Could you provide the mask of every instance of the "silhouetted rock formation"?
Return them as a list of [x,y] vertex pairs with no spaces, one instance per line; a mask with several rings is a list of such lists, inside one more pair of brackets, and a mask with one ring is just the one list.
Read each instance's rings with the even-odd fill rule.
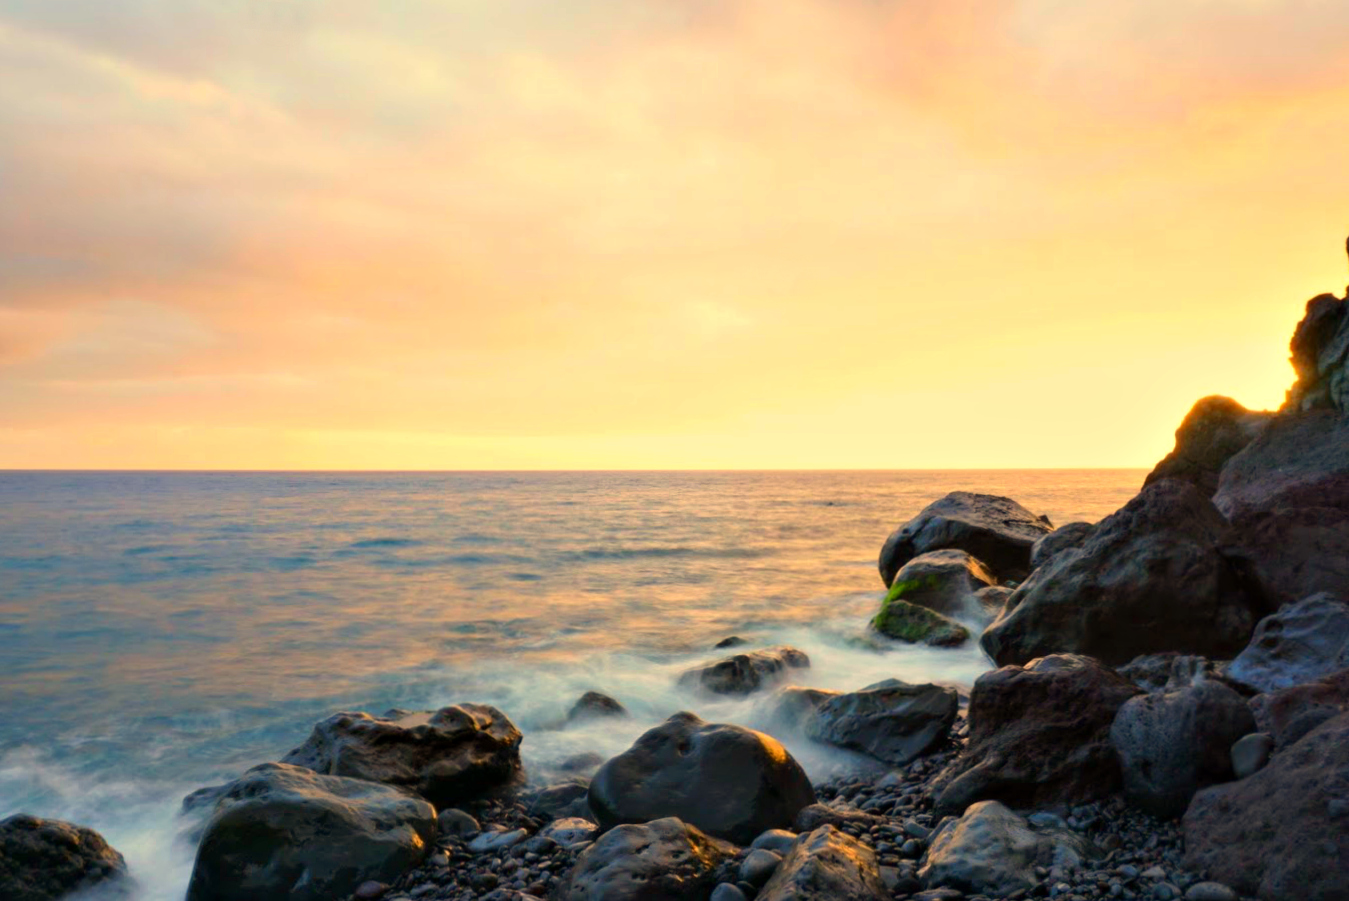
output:
[[1177,431],[1175,448],[1146,477],[1145,486],[1164,478],[1175,478],[1190,482],[1206,497],[1212,497],[1218,487],[1219,474],[1228,461],[1257,438],[1273,414],[1250,411],[1233,399],[1221,396],[1209,396],[1198,401],[1187,415]]
[[1037,539],[1053,530],[1052,525],[1009,498],[957,491],[931,504],[889,536],[882,549],[879,561],[880,574],[887,587],[891,586],[901,568],[920,554],[949,548],[966,551],[994,572],[999,579],[1021,580],[1029,572],[1031,549]]

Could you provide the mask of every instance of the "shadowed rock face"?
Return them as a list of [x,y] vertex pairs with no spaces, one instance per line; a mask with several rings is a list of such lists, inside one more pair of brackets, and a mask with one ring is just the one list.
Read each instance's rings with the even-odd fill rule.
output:
[[942,549],[963,550],[979,560],[1000,579],[1022,579],[1029,572],[1031,549],[1036,540],[1052,531],[1052,526],[1010,498],[959,491],[932,503],[911,520],[891,534],[882,549],[879,561],[880,574],[887,587],[891,586],[902,566],[921,554]]
[[1095,529],[1094,524],[1083,522],[1072,522],[1064,525],[1037,540],[1032,548],[1031,565],[1032,569],[1038,569],[1046,564],[1061,552],[1081,547],[1090,537]]
[[287,754],[282,762],[306,768],[322,774],[363,779],[412,789],[442,809],[515,780],[521,775],[519,752],[521,733],[504,713],[489,705],[461,704],[430,712],[391,711],[389,716],[377,718],[364,713],[339,713],[317,724],[305,744]]
[[887,680],[860,691],[833,696],[822,701],[806,724],[806,735],[818,741],[861,752],[893,766],[902,766],[938,748],[948,737],[959,708],[958,694],[955,689],[931,684],[912,685],[896,680]]
[[1146,488],[1123,508],[1100,523],[1082,548],[1061,552],[1024,582],[1008,600],[1000,617],[983,634],[980,645],[999,665],[1018,664],[1051,653],[1081,653],[1112,664],[1123,664],[1142,654],[1176,651],[1228,658],[1245,645],[1257,618],[1246,585],[1219,549],[1228,525],[1212,504],[1188,483],[1166,478]]
[[607,761],[596,774],[589,789],[589,803],[603,829],[626,823],[639,823],[674,816],[716,837],[746,845],[765,830],[790,827],[799,811],[815,801],[814,791],[802,768],[773,737],[735,725],[709,724],[692,713],[682,712],[642,735],[628,751]]
[[704,897],[714,888],[717,866],[734,854],[734,848],[673,817],[666,817],[642,824],[620,825],[605,834],[580,855],[559,897],[565,901],[678,901]]
[[1327,593],[1321,593],[1287,606],[1260,621],[1250,643],[1233,661],[1227,670],[1229,678],[1256,691],[1267,692],[1311,682],[1349,668],[1349,604]]
[[1175,448],[1146,476],[1145,486],[1165,478],[1174,478],[1189,482],[1205,497],[1212,497],[1218,486],[1220,472],[1229,459],[1241,451],[1257,437],[1272,417],[1271,413],[1250,411],[1233,399],[1221,396],[1209,396],[1198,401],[1187,415],[1177,431]]
[[746,695],[765,687],[776,686],[791,677],[791,671],[809,668],[811,659],[801,650],[787,646],[777,646],[756,651],[733,655],[684,672],[678,680],[681,687],[721,695]]
[[1349,830],[1345,818],[1345,803],[1349,798],[1349,717],[1349,713],[1332,719],[1271,759],[1267,766],[1242,780],[1205,789],[1196,794],[1183,819],[1187,865],[1246,895],[1254,895],[1266,901],[1343,901],[1349,882]]
[[758,901],[834,901],[839,898],[854,901],[884,901],[892,896],[881,880],[877,858],[870,848],[830,825],[824,825],[799,838],[757,896]]
[[1294,743],[1324,722],[1349,711],[1349,668],[1316,681],[1258,695],[1250,700],[1249,704],[1260,730],[1271,735],[1277,747],[1282,748]]
[[1308,302],[1304,318],[1299,324],[1290,343],[1291,361],[1299,378],[1290,390],[1283,411],[1295,412],[1330,408],[1349,413],[1349,304],[1333,295],[1323,293]]
[[437,836],[436,812],[430,804],[401,789],[364,780],[319,775],[303,768],[282,764],[265,764],[252,769],[226,787],[202,836],[186,901],[323,901],[347,896],[366,880],[390,882],[423,860]]
[[1119,789],[1121,770],[1108,732],[1120,707],[1140,690],[1097,660],[1077,655],[1056,655],[1031,661],[1026,667],[1006,666],[978,678],[971,693],[969,712],[969,742],[964,752],[931,784],[939,814],[961,814],[974,801],[995,800],[1019,809],[1093,800]]
[[82,890],[97,888],[106,892],[105,898],[130,897],[130,886],[126,878],[127,868],[122,855],[116,851],[94,830],[65,822],[18,814],[0,821],[0,897],[10,901],[55,901]]

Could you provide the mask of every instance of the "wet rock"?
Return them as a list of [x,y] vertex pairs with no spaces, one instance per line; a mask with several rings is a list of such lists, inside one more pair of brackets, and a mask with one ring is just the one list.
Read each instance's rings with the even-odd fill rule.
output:
[[488,705],[461,704],[430,712],[390,711],[394,716],[377,718],[364,713],[338,713],[316,725],[307,742],[287,755],[282,762],[327,775],[362,779],[411,789],[439,807],[448,807],[519,779],[521,772],[519,750],[522,734],[502,712]]
[[930,684],[914,685],[891,679],[859,691],[831,697],[819,705],[806,725],[806,735],[818,741],[861,752],[883,762],[896,766],[904,765],[934,750],[947,740],[959,708],[956,689]]
[[990,622],[999,616],[1007,601],[1013,593],[1013,589],[1002,586],[996,586],[982,589],[974,593],[975,600],[983,612],[985,621]]
[[1321,593],[1287,606],[1259,622],[1250,643],[1233,661],[1228,670],[1228,677],[1259,692],[1268,692],[1314,681],[1349,668],[1349,604],[1327,593]]
[[783,859],[781,854],[764,849],[752,849],[742,862],[738,873],[739,881],[747,883],[757,888],[763,886],[771,877]]
[[609,831],[581,854],[559,896],[566,901],[677,901],[706,896],[714,886],[717,866],[734,853],[734,848],[673,817],[666,817],[642,824],[621,825]]
[[1095,528],[1094,524],[1080,521],[1066,524],[1038,539],[1032,547],[1031,558],[1031,570],[1040,568],[1063,551],[1079,548],[1090,538]]
[[574,777],[562,782],[551,785],[539,791],[528,800],[527,807],[529,814],[548,820],[575,816],[589,819],[590,811],[588,801],[590,780],[580,777]]
[[886,601],[898,599],[936,612],[948,617],[981,617],[983,612],[973,597],[974,593],[982,589],[998,585],[998,579],[983,563],[965,551],[954,549],[944,549],[923,553],[904,564],[893,579]]
[[555,820],[539,831],[539,835],[551,839],[561,845],[572,845],[580,842],[593,840],[598,834],[598,826],[592,822],[581,818],[572,817]]
[[[881,608],[870,625],[878,632],[890,638],[911,643],[919,643],[936,647],[949,647],[962,645],[969,640],[970,634],[967,628],[959,622],[925,607],[916,605],[894,595],[894,588],[891,595],[883,600]],[[897,581],[896,585],[902,588],[905,583]],[[976,603],[971,597],[971,603]]]
[[1173,478],[1192,483],[1203,497],[1212,497],[1217,490],[1220,472],[1229,460],[1256,439],[1274,415],[1266,412],[1252,412],[1231,398],[1211,395],[1198,401],[1187,415],[1177,431],[1175,448],[1154,469],[1145,480],[1145,486],[1165,478]]
[[1031,549],[1036,540],[1052,531],[1052,526],[1009,498],[960,491],[952,493],[926,507],[914,518],[891,534],[882,549],[879,562],[881,576],[888,589],[903,565],[922,554],[943,549],[955,549],[967,552],[992,570],[999,580],[1024,578],[1029,573]]
[[981,636],[981,646],[999,665],[1018,664],[1050,653],[1069,652],[1091,655],[1109,664],[1123,664],[1142,654],[1177,651],[1221,658],[1238,652],[1249,637],[1257,618],[1238,574],[1218,550],[1228,526],[1212,504],[1187,483],[1166,479],[1149,486],[1119,511],[1102,521],[1084,546],[1058,554],[1017,588],[999,617]]
[[1274,740],[1268,733],[1259,732],[1246,735],[1234,743],[1230,750],[1230,755],[1233,773],[1236,779],[1243,779],[1257,772],[1267,764],[1274,749]]
[[589,803],[603,829],[622,823],[638,823],[673,816],[712,835],[745,845],[767,829],[789,827],[800,810],[815,801],[814,792],[803,770],[779,743],[768,735],[738,726],[707,723],[692,713],[682,712],[642,735],[629,750],[603,764],[590,787]]
[[129,897],[131,888],[124,859],[95,830],[58,820],[44,819],[25,814],[17,814],[0,821],[0,896],[8,901],[55,901],[79,892],[97,888],[107,893],[101,897]]
[[1255,729],[1255,720],[1243,697],[1227,686],[1211,681],[1204,681],[1171,691],[1159,691],[1129,699],[1120,708],[1109,733],[1121,763],[1125,796],[1134,805],[1158,818],[1181,816],[1197,789],[1234,778],[1231,753],[1232,744]]
[[972,691],[968,715],[969,739],[966,749],[931,785],[938,813],[959,815],[976,800],[997,800],[1014,808],[1036,808],[1095,799],[1118,790],[1121,780],[1119,764],[1108,732],[1120,707],[1140,689],[1097,661],[1078,655],[1055,655],[1030,662],[1026,667],[1006,666],[978,678]]
[[1294,743],[1325,721],[1349,710],[1349,669],[1327,677],[1312,682],[1258,695],[1251,699],[1249,703],[1261,731],[1271,734],[1277,749]]
[[770,731],[781,734],[776,730],[803,731],[819,706],[828,700],[841,694],[841,692],[795,686],[786,686],[777,691],[756,708],[771,725]]
[[1334,901],[1345,898],[1345,886],[1349,884],[1349,830],[1333,820],[1327,800],[1349,796],[1349,713],[1328,721],[1295,744],[1274,756],[1267,767],[1243,780],[1205,789],[1196,795],[1183,819],[1187,866],[1245,895],[1254,895],[1266,901]]
[[366,881],[392,882],[405,870],[424,860],[438,833],[433,806],[401,789],[365,780],[320,775],[304,768],[282,764],[264,764],[247,771],[219,800],[199,846],[186,901],[253,901],[263,897],[277,901],[322,901],[351,894]]
[[750,847],[754,849],[760,849],[769,850],[781,855],[788,853],[798,837],[797,833],[781,829],[774,829],[766,831],[754,839]]
[[792,671],[810,667],[809,658],[803,651],[787,646],[778,646],[757,651],[739,654],[686,671],[679,677],[679,686],[686,688],[695,688],[712,694],[727,695],[747,695],[761,688],[779,684],[788,678]]
[[481,827],[478,821],[468,813],[455,808],[450,808],[440,812],[437,818],[438,832],[444,835],[459,837],[473,835],[481,831]]
[[1080,862],[1096,855],[1088,842],[1065,828],[1047,827],[1037,828],[995,800],[972,804],[960,819],[949,821],[935,834],[918,870],[918,877],[926,888],[953,888],[968,894],[981,894],[999,897],[1030,890],[1041,881],[1035,870],[1036,866],[1047,867],[1068,856]]
[[616,699],[596,691],[587,691],[572,705],[565,720],[570,725],[603,718],[624,718],[629,716],[627,709]]
[[734,647],[743,646],[749,643],[746,639],[738,636],[730,636],[714,644],[714,648],[719,649]]
[[827,824],[801,837],[757,896],[757,901],[832,901],[845,898],[851,901],[886,901],[890,896],[881,879],[877,860],[873,851],[865,845]]

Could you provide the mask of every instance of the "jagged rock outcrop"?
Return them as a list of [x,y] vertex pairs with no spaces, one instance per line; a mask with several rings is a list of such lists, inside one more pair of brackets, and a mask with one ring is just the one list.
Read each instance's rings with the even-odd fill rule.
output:
[[1271,413],[1250,411],[1233,399],[1221,396],[1209,396],[1196,403],[1177,429],[1175,447],[1152,471],[1145,479],[1145,486],[1165,478],[1174,478],[1189,482],[1205,497],[1212,497],[1218,486],[1220,472],[1229,460],[1252,442],[1261,433],[1272,417]]
[[875,853],[866,845],[830,825],[824,825],[797,839],[785,857],[756,897],[758,901],[835,901],[842,898],[851,901],[885,901],[892,896],[882,882]]
[[673,816],[709,834],[744,846],[765,830],[790,827],[799,811],[816,801],[809,779],[794,758],[772,737],[740,726],[708,723],[691,713],[682,712],[643,734],[630,749],[606,762],[596,774],[589,788],[589,804],[604,829],[625,823],[640,823]]
[[746,695],[765,687],[778,685],[790,678],[793,671],[809,668],[811,659],[801,650],[787,646],[777,646],[760,650],[733,655],[686,671],[679,678],[679,686],[719,695]]
[[1330,408],[1349,413],[1349,303],[1330,294],[1324,294],[1311,299],[1291,341],[1291,361],[1299,379],[1289,391],[1283,410],[1293,412]]
[[53,901],[89,890],[99,890],[101,899],[130,898],[131,892],[125,860],[100,834],[89,828],[57,820],[45,819],[25,814],[17,814],[0,821],[0,897],[10,901]]
[[1023,663],[1051,653],[1084,653],[1112,664],[1122,664],[1147,653],[1179,651],[1223,658],[1243,648],[1255,625],[1257,611],[1244,582],[1219,549],[1229,526],[1210,501],[1189,483],[1167,478],[1150,485],[1118,512],[1102,520],[1084,546],[1058,554],[1015,590],[998,619],[981,636],[981,646],[1000,665]]
[[603,835],[579,856],[558,896],[565,901],[678,901],[706,897],[715,883],[717,867],[734,853],[734,848],[673,817],[664,817],[646,823],[620,825]]
[[959,709],[959,701],[956,689],[932,684],[909,684],[891,678],[856,692],[833,696],[823,700],[806,722],[805,733],[812,739],[863,753],[893,766],[903,766],[941,746],[947,739]]
[[349,777],[403,787],[415,791],[439,807],[451,807],[464,800],[516,781],[521,775],[519,750],[522,734],[504,713],[492,706],[466,703],[430,712],[391,711],[383,718],[360,712],[340,712],[317,724],[305,743],[288,754],[281,762],[306,768],[325,775]]
[[1024,578],[1030,569],[1030,554],[1035,541],[1053,530],[1052,525],[1009,498],[956,491],[931,504],[889,536],[881,551],[879,565],[881,577],[889,589],[899,570],[912,559],[927,552],[945,549],[964,550],[979,560],[1001,580]]

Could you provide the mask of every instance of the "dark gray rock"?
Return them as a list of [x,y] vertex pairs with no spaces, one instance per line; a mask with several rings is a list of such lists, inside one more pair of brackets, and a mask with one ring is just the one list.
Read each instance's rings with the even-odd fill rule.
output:
[[437,818],[437,827],[440,834],[458,837],[474,835],[481,831],[481,826],[477,819],[464,811],[454,808],[450,808],[440,812]]
[[461,704],[430,712],[389,711],[393,716],[375,718],[365,713],[338,713],[317,724],[307,741],[281,761],[326,775],[354,778],[407,788],[425,797],[438,807],[448,807],[518,780],[521,775],[519,750],[522,734],[502,711],[488,705]]
[[625,718],[629,716],[627,709],[617,700],[600,692],[588,691],[579,698],[570,709],[566,718],[567,724],[575,724],[603,718]]
[[1096,855],[1087,840],[1064,828],[1037,828],[995,800],[972,804],[960,819],[948,821],[933,837],[917,873],[924,887],[957,889],[965,893],[1002,897],[1031,889],[1041,881],[1034,869],[1038,866],[1047,868],[1059,860],[1087,860]]
[[788,853],[798,837],[796,833],[782,829],[774,829],[766,831],[754,839],[750,847],[754,849],[760,849],[769,850],[781,855]]
[[1052,526],[1009,498],[957,491],[925,507],[918,515],[891,534],[882,549],[879,562],[880,574],[887,588],[891,586],[899,570],[912,559],[931,550],[954,549],[966,551],[992,570],[1000,580],[1024,578],[1029,573],[1031,549],[1037,539],[1052,531]]
[[710,834],[744,846],[767,829],[790,827],[799,811],[815,801],[814,792],[803,770],[779,742],[765,734],[734,725],[708,724],[692,713],[682,712],[642,735],[629,750],[603,764],[590,787],[589,803],[603,829],[622,823],[638,823],[673,816]]
[[821,703],[807,722],[805,732],[812,739],[863,753],[894,766],[902,766],[940,747],[948,738],[959,708],[958,694],[954,688],[928,684],[914,685],[891,679],[859,691],[835,696]]
[[975,591],[998,585],[998,579],[983,563],[963,550],[945,549],[923,553],[904,564],[894,578],[885,600],[899,599],[950,617],[982,618],[983,610],[974,598]]
[[1265,768],[1243,780],[1203,789],[1195,796],[1183,820],[1187,866],[1244,894],[1270,901],[1343,901],[1349,880],[1349,829],[1333,820],[1328,799],[1349,798],[1349,713],[1328,721],[1290,747],[1275,755]]
[[783,859],[782,855],[765,849],[753,849],[746,856],[742,862],[738,872],[738,881],[747,883],[757,888],[762,887],[771,877]]
[[1237,893],[1230,888],[1217,882],[1199,882],[1192,885],[1184,894],[1185,901],[1240,901]]
[[1266,612],[1323,591],[1342,592],[1349,581],[1349,509],[1324,506],[1282,507],[1248,514],[1234,524],[1223,552],[1260,592]]
[[1192,483],[1203,497],[1212,497],[1217,490],[1220,472],[1229,460],[1256,439],[1274,415],[1266,412],[1252,412],[1231,398],[1211,395],[1197,402],[1177,429],[1175,448],[1153,470],[1145,480],[1145,486],[1165,478],[1173,478]]
[[1007,666],[981,676],[972,689],[968,714],[969,736],[967,748],[930,785],[938,814],[959,815],[978,800],[997,800],[1016,809],[1032,809],[1094,800],[1115,792],[1121,784],[1120,766],[1108,732],[1120,707],[1140,689],[1097,661],[1078,655],[1055,655],[1033,661],[1025,667]]
[[732,847],[673,817],[665,817],[642,824],[620,825],[607,832],[580,855],[558,897],[567,901],[685,901],[706,896],[715,883],[717,867],[735,852]]
[[1233,744],[1230,750],[1232,770],[1236,779],[1244,779],[1263,768],[1267,764],[1274,749],[1274,740],[1268,733],[1256,732],[1244,736]]
[[747,897],[734,883],[722,883],[717,885],[708,901],[746,901]]
[[1031,566],[1032,570],[1042,567],[1061,552],[1081,547],[1091,536],[1095,528],[1095,524],[1080,521],[1065,524],[1038,539],[1032,547],[1031,558]]
[[1314,681],[1349,668],[1349,605],[1331,594],[1321,593],[1287,606],[1260,621],[1249,644],[1233,661],[1228,670],[1228,677],[1259,692],[1268,692]]
[[791,676],[793,671],[808,668],[810,664],[809,656],[798,649],[786,646],[778,646],[751,652],[738,654],[688,670],[679,677],[679,686],[719,695],[746,695],[763,688],[780,684]]
[[714,648],[719,649],[742,646],[748,644],[747,640],[739,636],[730,636],[714,644]]
[[798,686],[786,686],[779,689],[756,707],[769,732],[776,734],[787,732],[803,732],[819,706],[831,698],[839,696],[840,692],[829,690],[806,688]]
[[1058,554],[1017,588],[999,617],[981,636],[981,646],[1000,665],[1023,663],[1046,654],[1066,652],[1088,654],[1111,664],[1123,664],[1143,654],[1174,651],[1228,658],[1246,644],[1257,617],[1240,576],[1218,550],[1228,526],[1216,509],[1188,483],[1166,478],[1146,488],[1125,507],[1103,520],[1083,547]]
[[869,847],[831,826],[825,825],[800,838],[757,896],[757,901],[836,901],[841,898],[853,901],[887,901],[891,896],[881,879],[876,855]]
[[1283,410],[1288,411],[1303,411],[1326,408],[1349,412],[1349,304],[1331,294],[1324,294],[1313,298],[1307,304],[1305,316],[1296,329],[1291,344],[1292,362],[1299,378],[1289,392]]
[[226,789],[204,831],[187,894],[187,901],[322,901],[351,894],[365,881],[392,882],[406,870],[422,862],[437,836],[436,812],[429,803],[404,790],[365,780],[320,775],[304,768],[282,764],[264,764],[250,770]]
[[582,777],[573,777],[567,780],[546,787],[527,799],[527,809],[530,815],[546,819],[556,819],[575,816],[590,819],[591,815],[588,803],[590,780]]
[[599,830],[597,824],[582,818],[571,817],[555,820],[540,830],[538,834],[551,839],[561,845],[571,845],[584,841],[592,841],[598,834]]
[[868,831],[872,828],[888,824],[887,818],[855,809],[834,807],[817,803],[802,809],[796,819],[793,828],[800,834],[812,832],[824,825],[829,825],[841,829]]
[[1125,795],[1131,804],[1157,817],[1169,818],[1181,815],[1198,789],[1234,778],[1231,753],[1232,744],[1255,729],[1255,721],[1243,697],[1230,688],[1215,681],[1203,681],[1171,691],[1159,691],[1127,700],[1117,713],[1110,734],[1121,764]]
[[1145,691],[1176,690],[1206,679],[1216,679],[1222,682],[1225,678],[1225,667],[1200,656],[1170,652],[1136,657],[1127,664],[1116,668],[1118,673]]
[[86,890],[100,889],[103,898],[130,897],[131,888],[124,859],[95,830],[58,820],[44,819],[25,814],[17,814],[0,821],[0,897],[8,901],[55,901]]
[[1327,720],[1349,711],[1349,668],[1333,675],[1311,682],[1258,695],[1249,702],[1259,728],[1272,736],[1276,749],[1289,746]]
[[986,622],[990,622],[1000,615],[1007,601],[1013,593],[1013,589],[1003,586],[992,586],[975,592],[975,600],[983,611],[983,617]]

